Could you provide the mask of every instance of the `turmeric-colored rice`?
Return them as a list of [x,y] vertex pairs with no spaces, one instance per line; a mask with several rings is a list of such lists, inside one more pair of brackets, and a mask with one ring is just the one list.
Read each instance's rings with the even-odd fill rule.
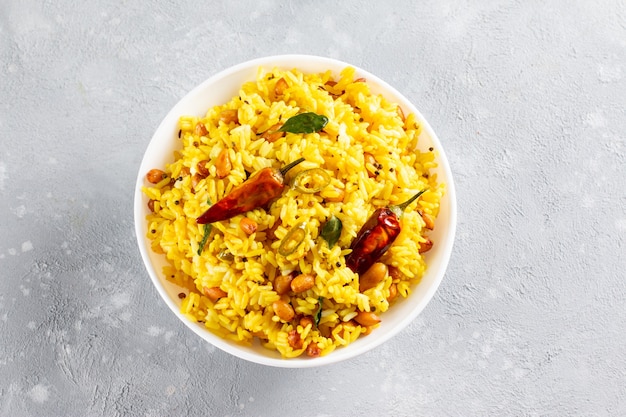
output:
[[[401,297],[408,297],[413,286],[418,285],[426,266],[419,247],[428,239],[425,219],[436,218],[445,186],[439,183],[434,172],[436,150],[420,148],[420,122],[413,113],[405,116],[397,104],[371,92],[366,79],[355,79],[354,68],[346,67],[336,79],[331,72],[305,74],[297,70],[259,69],[256,80],[242,85],[238,94],[227,103],[209,109],[204,117],[182,115],[179,120],[179,135],[171,140],[181,142],[173,163],[161,168],[167,175],[156,184],[147,184],[142,190],[150,200],[151,213],[147,216],[148,236],[153,251],[164,254],[169,262],[163,272],[167,279],[183,288],[181,311],[189,320],[203,323],[206,328],[224,338],[247,344],[256,340],[269,349],[277,350],[285,358],[325,355],[374,331],[381,324],[363,325],[354,320],[360,312],[373,312],[384,322],[384,313]],[[372,288],[359,292],[359,275],[346,267],[345,258],[358,231],[375,209],[401,203],[419,191],[427,188],[426,192],[406,209],[401,220],[402,230],[395,242],[379,261],[394,270]],[[211,231],[201,248],[206,226],[195,221],[209,206],[225,196],[251,174],[265,167],[279,168],[301,157],[306,159],[286,174],[286,189],[271,204],[210,225]],[[328,124],[320,132],[303,134],[287,133],[276,139],[261,135],[270,132],[290,117],[303,112],[312,112],[328,117]],[[321,191],[305,194],[292,185],[293,179],[300,171],[322,167],[332,179]],[[280,294],[275,289],[277,278],[291,273],[313,275],[315,286],[305,291]],[[306,237],[294,252],[286,256],[277,253],[281,241],[292,228],[305,221]],[[320,235],[321,226],[334,214],[344,226],[337,243],[331,247]],[[292,319],[284,320],[274,311],[280,299],[295,311]],[[240,224],[243,218],[257,227],[252,233]]]

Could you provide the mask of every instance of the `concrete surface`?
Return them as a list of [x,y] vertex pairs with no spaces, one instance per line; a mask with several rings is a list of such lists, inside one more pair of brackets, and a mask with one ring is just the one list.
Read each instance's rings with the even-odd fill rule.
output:
[[[407,1],[195,2],[2,0],[0,10],[0,416],[196,415],[267,416],[290,415],[313,416],[484,416],[602,416],[626,415],[626,260],[626,4],[622,1]],[[343,59],[381,76],[414,101],[438,132],[450,159],[457,183],[460,225],[450,267],[437,295],[418,319],[387,344],[359,358],[333,366],[307,370],[265,368],[229,356],[209,346],[181,324],[158,297],[141,262],[133,231],[132,191],[142,153],[162,117],[188,90],[218,71],[251,58],[284,53],[308,53]]]

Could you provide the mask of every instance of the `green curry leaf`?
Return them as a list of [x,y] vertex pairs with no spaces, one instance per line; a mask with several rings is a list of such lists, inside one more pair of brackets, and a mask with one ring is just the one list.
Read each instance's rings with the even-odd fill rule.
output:
[[315,323],[316,327],[318,326],[321,319],[322,313],[322,309],[323,297],[319,297],[318,300],[319,307],[317,312],[315,316]]
[[[207,241],[212,230],[212,224],[205,224],[203,237],[199,244],[199,247],[196,254],[201,255],[205,245]],[[207,199],[207,204],[211,205],[212,203],[210,198]]]
[[313,133],[322,130],[328,122],[328,117],[311,112],[309,112],[299,114],[288,119],[278,131],[293,133]]
[[207,241],[212,230],[212,224],[209,223],[204,225],[204,234],[202,239],[200,243],[199,242],[199,247],[197,253],[199,255],[201,255],[205,245],[206,245]]

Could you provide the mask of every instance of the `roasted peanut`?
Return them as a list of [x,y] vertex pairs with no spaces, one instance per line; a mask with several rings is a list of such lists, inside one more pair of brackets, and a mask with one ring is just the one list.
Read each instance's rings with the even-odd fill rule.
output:
[[354,319],[357,323],[363,326],[372,326],[381,322],[381,319],[375,313],[371,312],[359,312],[355,318]]
[[392,283],[389,288],[389,294],[387,298],[387,301],[390,302],[394,300],[398,295],[397,285],[398,284]]
[[280,78],[275,85],[274,92],[277,96],[283,95],[284,91],[289,87],[288,84],[284,78]]
[[393,282],[397,282],[401,280],[403,278],[403,274],[401,273],[399,269],[393,266],[388,266],[388,272]]
[[359,289],[361,293],[367,290],[376,286],[380,282],[384,280],[387,275],[388,269],[387,265],[380,262],[376,262],[364,273],[359,277]]
[[146,174],[146,178],[151,184],[156,184],[163,180],[167,178],[167,174],[163,171],[158,169],[152,169]]
[[197,173],[204,178],[205,178],[209,175],[209,171],[206,165],[210,162],[207,160],[202,160],[197,163],[196,168]]
[[373,332],[374,327],[372,326],[364,326],[365,331],[361,334],[365,336],[371,334],[372,330]]
[[223,178],[227,176],[230,172],[232,168],[232,165],[230,160],[229,153],[227,149],[223,149],[218,156],[216,162],[216,173],[219,178]]
[[354,80],[354,83],[361,82],[365,82],[367,81],[366,78],[360,77],[362,78],[358,78]]
[[151,199],[150,199],[147,204],[148,207],[151,212],[154,212],[154,206],[155,200]]
[[434,217],[420,210],[418,210],[418,212],[424,221],[425,223],[425,227],[430,230],[434,229],[435,222],[434,221]]
[[220,288],[218,287],[213,287],[209,288],[204,286],[203,291],[204,295],[208,297],[211,301],[215,302],[221,298],[226,297],[227,293]]
[[299,321],[300,327],[301,325],[304,329],[305,328],[309,325],[313,326],[314,322],[313,318],[309,316],[303,316]]
[[250,235],[256,232],[258,225],[256,221],[247,217],[243,217],[245,218],[242,218],[239,224],[240,227],[245,234]]
[[433,242],[428,238],[426,238],[426,241],[420,243],[419,250],[418,250],[420,254],[428,251],[432,248],[433,244]]
[[276,315],[282,320],[288,322],[294,318],[295,314],[293,307],[290,304],[283,300],[276,300],[272,305],[273,310]]
[[283,137],[285,134],[284,132],[277,130],[282,127],[282,123],[279,123],[274,125],[264,132],[259,136],[269,142],[274,142]]
[[195,193],[195,189],[201,180],[205,178],[198,173],[196,173],[192,176],[191,183],[192,187],[194,190]]
[[252,334],[253,336],[258,338],[262,340],[267,340],[267,335],[262,331],[254,331],[256,332],[252,332]]
[[282,275],[275,278],[273,286],[277,294],[282,295],[287,293],[291,288],[291,283],[293,279],[294,274],[288,274],[286,275]]
[[292,330],[288,332],[288,342],[290,346],[294,349],[301,349],[303,346],[303,341],[300,335],[296,330]]
[[222,111],[219,116],[219,120],[224,123],[227,124],[234,123],[238,123],[238,111],[235,109],[228,109]]
[[308,274],[302,274],[295,277],[291,282],[290,286],[292,291],[298,293],[306,291],[312,288],[315,284],[315,276]]
[[205,125],[202,123],[200,122],[196,124],[194,131],[198,136],[206,136],[208,132]]
[[321,354],[321,350],[316,342],[312,342],[307,346],[306,351],[307,356],[312,357],[319,357]]
[[179,175],[182,177],[189,175],[190,175],[190,168],[185,166],[181,168]]

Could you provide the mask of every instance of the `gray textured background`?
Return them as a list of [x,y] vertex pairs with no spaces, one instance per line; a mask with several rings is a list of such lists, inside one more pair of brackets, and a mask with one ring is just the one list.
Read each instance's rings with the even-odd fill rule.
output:
[[[380,1],[222,2],[74,1],[1,0],[0,15],[0,415],[218,415],[247,416],[444,415],[587,416],[626,415],[626,261],[626,4],[622,1],[428,1]],[[228,356],[199,339],[172,315],[151,284],[136,247],[132,213],[133,188],[141,156],[162,117],[187,91],[222,69],[251,58],[284,53],[309,53],[346,60],[386,79],[416,104],[438,133],[452,165],[458,191],[459,227],[450,266],[439,292],[420,317],[390,342],[359,358],[332,366],[306,370],[265,368]]]

